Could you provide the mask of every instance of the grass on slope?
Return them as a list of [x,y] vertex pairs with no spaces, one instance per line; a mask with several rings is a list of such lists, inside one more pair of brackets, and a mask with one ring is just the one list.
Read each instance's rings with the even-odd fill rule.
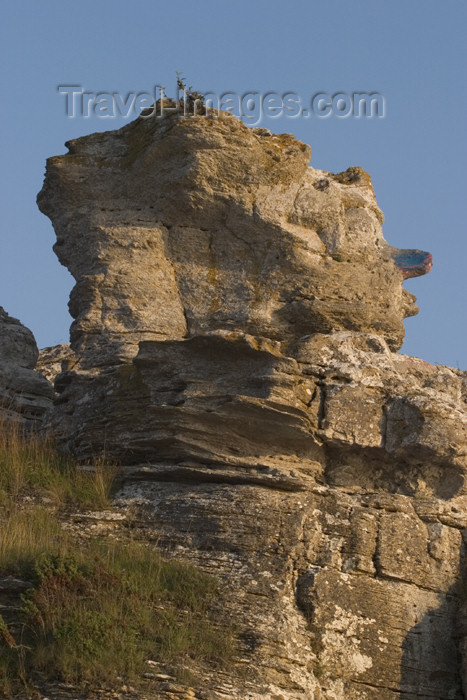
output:
[[6,696],[51,680],[59,680],[79,685],[112,682],[118,677],[135,682],[148,670],[147,659],[174,664],[191,659],[226,665],[235,647],[232,630],[217,630],[210,612],[217,590],[217,582],[191,565],[163,557],[156,549],[136,542],[98,539],[79,539],[63,526],[63,509],[70,505],[83,508],[108,508],[111,480],[105,471],[79,472],[71,460],[58,456],[50,443],[31,436],[22,436],[17,429],[3,423],[0,433],[0,580],[10,576],[32,584],[19,600],[14,616],[8,605],[0,619],[0,693]]

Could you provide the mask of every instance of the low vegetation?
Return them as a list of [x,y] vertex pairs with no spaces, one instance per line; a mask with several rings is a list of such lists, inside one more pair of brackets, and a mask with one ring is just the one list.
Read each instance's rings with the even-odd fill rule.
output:
[[17,423],[9,423],[0,417],[0,505],[16,506],[19,501],[24,502],[24,498],[33,497],[45,498],[52,504],[59,507],[71,505],[87,508],[103,508],[109,506],[109,495],[116,471],[102,467],[92,471],[78,470],[74,460],[58,453],[51,440],[35,435],[24,435]]
[[7,697],[19,691],[59,680],[80,686],[110,683],[117,677],[137,684],[148,669],[147,660],[180,666],[190,659],[226,665],[234,647],[232,632],[224,628],[220,634],[212,618],[211,610],[217,594],[217,581],[188,564],[164,558],[154,547],[133,541],[128,535],[122,538],[80,538],[65,526],[68,508],[109,508],[112,483],[108,470],[80,471],[72,461],[59,456],[49,441],[21,435],[17,428],[3,424],[0,436],[0,580],[7,581],[12,577],[29,584],[14,606],[5,597],[8,586],[0,587],[0,680],[0,693]]

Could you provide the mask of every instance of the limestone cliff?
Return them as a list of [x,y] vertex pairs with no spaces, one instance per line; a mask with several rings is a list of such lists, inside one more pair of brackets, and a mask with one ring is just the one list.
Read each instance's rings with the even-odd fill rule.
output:
[[56,346],[50,346],[40,349],[36,366],[36,370],[46,378],[50,382],[54,384],[56,376],[66,369],[71,369],[78,363],[79,359],[72,350],[68,343],[64,343]]
[[118,131],[94,135],[68,142],[69,154],[48,159],[46,183],[37,200],[42,211],[51,217],[57,233],[56,254],[77,280],[69,304],[74,321],[70,339],[84,366],[134,357],[140,340],[176,340],[216,330],[232,329],[279,341],[283,348],[306,334],[342,329],[380,333],[395,350],[403,340],[403,318],[414,313],[413,296],[402,289],[400,271],[393,260],[394,251],[384,241],[381,228],[383,216],[375,200],[369,176],[358,167],[336,175],[308,168],[310,149],[290,135],[273,136],[263,129],[251,131],[235,118],[175,117],[164,119],[140,119]]
[[35,370],[36,364],[39,354],[36,342],[31,331],[21,324],[19,320],[11,317],[0,306],[0,412],[2,417],[7,416],[29,427],[41,420],[45,411],[51,407],[53,392],[51,384]]
[[232,673],[217,676],[193,667],[196,698],[313,698],[323,700],[436,698],[442,700],[462,698],[461,668],[464,543],[466,523],[467,374],[396,353],[404,336],[403,319],[416,312],[414,297],[402,288],[403,279],[429,271],[432,256],[419,250],[394,250],[382,236],[382,219],[368,174],[356,166],[336,175],[308,167],[310,149],[289,134],[277,136],[263,129],[250,130],[229,114],[218,118],[174,115],[140,119],[118,131],[92,135],[68,143],[69,154],[49,159],[39,206],[52,220],[57,234],[56,253],[77,280],[69,302],[72,315],[71,346],[78,359],[55,379],[58,399],[50,421],[64,448],[87,460],[101,451],[124,466],[118,502],[127,519],[177,556],[188,557],[221,577],[225,588],[220,614],[237,622],[242,652]]

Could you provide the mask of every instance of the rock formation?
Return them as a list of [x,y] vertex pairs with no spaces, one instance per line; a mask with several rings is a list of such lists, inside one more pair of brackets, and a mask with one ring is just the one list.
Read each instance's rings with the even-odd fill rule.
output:
[[51,407],[53,392],[51,384],[35,370],[39,352],[32,332],[21,324],[19,320],[11,317],[0,306],[0,411],[2,418],[6,416],[15,420],[29,427],[41,420],[46,410]]
[[78,363],[79,359],[75,354],[68,343],[65,343],[54,346],[50,346],[40,349],[36,367],[36,371],[43,375],[47,380],[53,384],[57,375],[66,370],[71,369]]
[[68,143],[69,154],[49,159],[38,206],[51,218],[57,234],[56,253],[77,280],[70,299],[72,349],[80,359],[55,379],[59,395],[50,423],[64,447],[85,460],[102,452],[124,466],[119,504],[132,522],[153,532],[158,543],[216,573],[223,582],[222,614],[238,624],[241,654],[232,673],[215,676],[197,668],[200,698],[313,698],[317,700],[462,698],[460,653],[466,646],[460,624],[465,561],[463,538],[467,526],[466,455],[466,373],[398,354],[404,335],[403,319],[417,312],[414,297],[401,287],[404,279],[429,271],[432,257],[422,251],[393,249],[382,237],[383,216],[376,203],[369,175],[358,167],[336,174],[309,168],[310,149],[290,135],[247,128],[231,115],[184,117],[176,113],[164,118],[142,118],[118,131],[91,135]]
[[378,332],[394,350],[403,343],[403,317],[415,313],[412,295],[402,289],[400,273],[393,260],[394,253],[382,236],[383,215],[377,205],[369,177],[360,167],[335,175],[309,168],[310,149],[290,135],[273,136],[263,129],[251,131],[234,118],[174,117],[160,121],[143,118],[120,130],[67,142],[69,154],[48,159],[46,182],[37,200],[42,211],[52,218],[57,234],[55,252],[77,280],[69,302],[72,317],[71,344],[87,367],[135,357],[140,340],[177,340],[217,330],[238,330],[279,341],[284,348],[306,334],[339,330]]

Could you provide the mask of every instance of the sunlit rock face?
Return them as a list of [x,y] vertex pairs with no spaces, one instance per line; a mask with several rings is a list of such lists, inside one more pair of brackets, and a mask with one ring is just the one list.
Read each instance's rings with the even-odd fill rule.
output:
[[53,392],[52,385],[41,375],[35,369],[39,352],[32,332],[0,307],[0,423],[6,419],[13,420],[21,424],[27,429],[34,427],[39,427],[45,411],[51,407]]
[[376,202],[369,175],[357,167],[336,175],[308,167],[310,148],[290,135],[273,135],[263,129],[249,130],[236,118],[176,117],[140,119],[118,131],[93,135],[68,142],[69,154],[49,159],[44,187],[38,198],[40,209],[52,219],[57,235],[56,254],[77,280],[69,304],[74,321],[71,334],[72,346],[87,366],[135,356],[140,340],[179,339],[215,330],[234,330],[279,341],[284,348],[305,334],[338,330],[368,331],[382,335],[393,349],[400,347],[404,335],[403,318],[414,313],[413,296],[401,289],[403,275],[393,259],[394,251],[384,240],[382,230],[383,215]]
[[57,235],[56,254],[77,279],[69,304],[75,320],[71,330],[72,364],[55,378],[56,404],[49,422],[64,448],[86,461],[101,453],[122,465],[122,486],[117,499],[131,526],[144,528],[154,541],[216,573],[223,580],[220,614],[239,623],[239,664],[220,678],[192,664],[198,697],[350,700],[426,697],[444,700],[462,698],[460,651],[467,646],[459,625],[465,563],[463,537],[466,520],[467,374],[396,353],[404,336],[403,319],[416,312],[414,297],[401,287],[404,279],[429,272],[432,256],[420,250],[396,250],[383,239],[382,220],[368,174],[356,166],[336,175],[308,167],[310,149],[290,135],[274,135],[264,129],[249,130],[230,114],[217,118],[172,115],[166,118],[142,118],[118,131],[96,134],[68,143],[69,154],[49,159],[39,206],[52,219]]

